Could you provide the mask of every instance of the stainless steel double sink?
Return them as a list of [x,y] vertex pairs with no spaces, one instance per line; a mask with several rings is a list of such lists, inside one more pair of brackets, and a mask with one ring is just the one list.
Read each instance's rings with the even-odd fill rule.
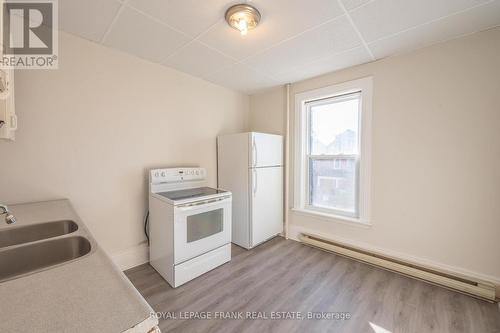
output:
[[76,259],[82,257],[91,252],[92,246],[88,239],[80,235],[71,235],[79,230],[78,224],[70,220],[62,220],[28,225],[12,226],[0,229],[0,283],[9,280],[18,278],[23,276],[41,271]]

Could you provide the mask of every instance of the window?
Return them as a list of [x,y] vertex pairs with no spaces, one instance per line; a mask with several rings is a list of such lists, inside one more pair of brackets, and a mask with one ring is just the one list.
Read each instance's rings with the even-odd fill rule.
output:
[[368,224],[370,185],[369,173],[370,167],[370,132],[371,110],[371,78],[365,78],[296,95],[295,172],[295,210],[319,214]]
[[359,157],[359,118],[361,102],[361,96],[359,92],[319,100],[305,101],[305,108],[307,123],[306,135],[307,145],[307,175],[309,188],[306,205],[331,211],[343,215],[354,217],[358,217],[359,207],[357,196],[359,189],[358,173]]

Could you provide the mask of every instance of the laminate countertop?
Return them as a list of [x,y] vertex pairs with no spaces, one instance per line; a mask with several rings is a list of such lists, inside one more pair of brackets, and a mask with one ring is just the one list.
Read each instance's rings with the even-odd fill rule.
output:
[[[98,244],[79,217],[68,200],[57,200],[43,202],[12,205],[8,207],[17,219],[16,224],[7,225],[1,220],[0,231],[10,228],[17,228],[27,225],[52,221],[71,220],[78,224],[78,230],[70,234],[57,237],[58,238],[82,236],[90,240],[91,250],[88,254],[71,261],[51,267],[42,271],[5,281],[0,283],[0,332],[7,332],[107,332],[151,332],[157,325],[159,320],[149,315],[153,310]],[[0,251],[6,251],[15,246],[0,249]]]

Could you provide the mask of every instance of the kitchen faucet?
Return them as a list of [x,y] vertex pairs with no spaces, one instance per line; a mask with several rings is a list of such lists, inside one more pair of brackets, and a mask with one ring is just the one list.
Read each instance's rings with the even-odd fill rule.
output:
[[11,214],[6,205],[0,204],[0,215],[4,215],[5,213],[5,222],[8,224],[13,224],[16,222],[16,218]]

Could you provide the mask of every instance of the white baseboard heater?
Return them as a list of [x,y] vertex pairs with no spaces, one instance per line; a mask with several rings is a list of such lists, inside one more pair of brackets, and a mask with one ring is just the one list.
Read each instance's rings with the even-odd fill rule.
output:
[[471,278],[438,271],[438,270],[409,263],[400,260],[359,249],[349,246],[311,234],[302,233],[299,236],[300,241],[308,245],[344,256],[389,270],[397,272],[407,276],[422,280],[478,298],[493,302],[495,301],[495,286],[492,282],[483,281]]

